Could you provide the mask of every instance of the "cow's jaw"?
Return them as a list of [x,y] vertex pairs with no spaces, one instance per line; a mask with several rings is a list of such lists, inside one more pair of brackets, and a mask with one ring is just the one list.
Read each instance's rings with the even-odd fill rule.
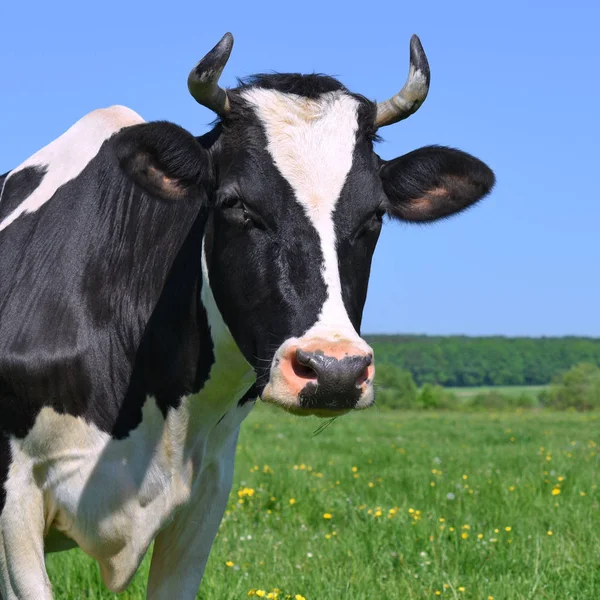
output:
[[[269,380],[262,393],[262,398],[296,414],[337,415],[352,409],[362,409],[371,406],[374,400],[373,383],[374,370],[372,349],[358,335],[350,320],[343,301],[333,215],[352,164],[358,126],[358,101],[343,91],[332,92],[313,99],[261,88],[253,88],[243,93],[244,98],[254,109],[264,129],[267,140],[267,148],[278,170],[292,188],[296,200],[301,206],[319,236],[323,260],[320,269],[328,293],[316,323],[300,337],[287,339],[275,353],[270,369]],[[311,367],[298,363],[298,349],[303,353],[313,353],[327,362],[332,371],[321,378]],[[310,281],[306,281],[306,289],[310,294]]]

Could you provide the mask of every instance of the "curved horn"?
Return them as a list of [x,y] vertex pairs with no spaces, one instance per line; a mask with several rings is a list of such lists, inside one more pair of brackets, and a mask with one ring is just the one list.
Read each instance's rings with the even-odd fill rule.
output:
[[210,52],[204,56],[188,76],[188,89],[197,102],[209,108],[221,116],[225,116],[229,112],[230,106],[226,91],[218,85],[219,78],[229,58],[233,45],[234,40],[232,34],[228,32]]
[[392,124],[404,119],[416,112],[424,101],[428,93],[430,81],[430,71],[428,61],[420,41],[417,35],[412,35],[410,42],[410,67],[407,80],[400,92],[389,99],[377,104],[376,126],[380,127]]

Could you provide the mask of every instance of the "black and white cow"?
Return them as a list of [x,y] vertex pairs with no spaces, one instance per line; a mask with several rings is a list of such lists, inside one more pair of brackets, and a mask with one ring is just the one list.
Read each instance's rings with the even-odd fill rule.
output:
[[259,75],[225,92],[217,83],[234,41],[228,33],[190,74],[189,87],[194,97],[221,116],[213,130],[199,138],[167,122],[147,123],[124,106],[94,111],[0,180],[0,595],[5,599],[52,598],[43,553],[78,546],[98,561],[105,584],[115,592],[127,586],[153,539],[155,543],[148,586],[149,598],[194,598],[229,495],[238,430],[257,396],[299,415],[335,415],[373,405],[373,352],[359,336],[371,260],[385,213],[408,222],[428,222],[459,212],[486,195],[495,181],[491,169],[470,155],[445,147],[426,147],[387,162],[373,152],[378,128],[403,119],[418,108],[428,92],[429,66],[417,37],[412,38],[409,80],[399,94],[379,105],[349,91],[333,78],[317,75]]

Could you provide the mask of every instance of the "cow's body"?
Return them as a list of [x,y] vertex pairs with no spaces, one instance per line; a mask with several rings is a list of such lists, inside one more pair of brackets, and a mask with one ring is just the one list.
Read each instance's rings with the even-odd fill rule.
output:
[[[164,598],[180,589],[183,596],[195,592],[230,489],[235,445],[240,424],[253,404],[237,405],[254,380],[254,372],[238,350],[221,320],[201,266],[204,217],[198,207],[149,206],[148,212],[134,204],[157,204],[137,189],[116,181],[105,142],[120,129],[144,121],[128,109],[115,107],[90,113],[65,134],[8,175],[0,201],[1,259],[3,276],[1,284],[0,357],[2,423],[0,481],[4,491],[0,525],[0,555],[9,598],[50,598],[50,586],[39,574],[44,572],[44,553],[76,544],[98,560],[106,586],[116,591],[126,586],[158,531],[167,525],[157,540],[157,549],[166,544],[168,552],[156,552],[150,588],[168,585]],[[2,549],[18,547],[28,572],[14,574],[9,556],[2,556]],[[175,566],[194,556],[190,582],[182,569],[172,578]],[[25,170],[33,189],[10,185]],[[123,293],[111,298],[120,269]],[[134,227],[140,233],[132,238],[118,228]],[[202,523],[201,528],[185,526],[189,518]],[[115,187],[107,196],[104,185],[110,179]],[[157,243],[162,236],[172,237],[172,244]],[[41,222],[46,236],[37,236]]]
[[454,149],[428,147],[387,162],[372,152],[377,128],[414,112],[424,97],[417,94],[429,77],[426,60],[413,39],[411,67],[413,85],[401,100],[376,105],[325,76],[261,75],[226,93],[211,82],[232,47],[227,35],[193,72],[195,97],[215,107],[222,119],[211,132],[199,139],[170,123],[146,123],[132,110],[117,106],[88,114],[58,139],[0,180],[0,594],[5,600],[53,597],[44,566],[44,552],[79,546],[98,561],[105,584],[118,592],[130,581],[151,542],[155,541],[148,590],[149,598],[194,598],[229,495],[238,430],[257,396],[298,414],[336,415],[373,404],[373,355],[359,334],[371,261],[384,213],[409,221],[429,221],[460,211],[490,191],[494,174],[478,160]]

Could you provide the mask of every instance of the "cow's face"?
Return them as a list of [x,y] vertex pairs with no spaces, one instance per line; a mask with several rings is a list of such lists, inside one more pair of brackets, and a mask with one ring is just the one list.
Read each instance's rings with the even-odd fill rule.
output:
[[373,150],[380,113],[378,105],[349,92],[335,79],[319,76],[277,75],[256,77],[227,94],[227,110],[211,138],[217,185],[212,214],[206,230],[205,253],[210,285],[218,307],[241,351],[257,372],[258,391],[262,398],[297,414],[335,415],[348,410],[366,408],[373,403],[374,352],[359,334],[373,254],[386,213],[408,221],[430,221],[460,211],[487,193],[494,181],[491,171],[477,159],[458,151],[435,147],[425,148],[389,162],[382,161]]

